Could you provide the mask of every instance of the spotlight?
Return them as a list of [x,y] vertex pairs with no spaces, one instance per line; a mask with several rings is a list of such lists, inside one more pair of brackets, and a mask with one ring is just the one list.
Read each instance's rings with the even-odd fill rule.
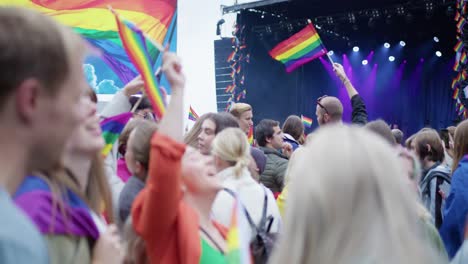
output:
[[436,36],[435,35],[433,39],[434,41],[434,42],[438,43],[440,41],[438,37]]
[[220,19],[217,23],[216,34],[218,36],[222,35],[221,34],[221,27],[225,22],[225,20],[224,19]]
[[437,57],[441,57],[442,55],[443,54],[439,51],[435,51],[437,52],[435,53]]
[[407,60],[404,60],[403,63],[406,64],[407,62]]
[[354,52],[359,52],[359,50],[360,50],[358,46],[354,46],[353,49]]
[[327,17],[326,20],[328,25],[333,25],[334,24],[334,20],[333,17]]
[[395,61],[395,57],[393,56],[389,56],[388,60],[391,62]]
[[384,42],[384,47],[388,49],[389,47],[390,49],[390,45],[387,41],[385,44]]
[[399,16],[403,16],[405,14],[405,10],[403,6],[398,6],[397,9],[397,13]]
[[353,13],[349,13],[348,16],[348,20],[350,24],[355,24],[356,22],[356,18],[354,14]]
[[328,53],[329,56],[333,56],[334,55],[334,51],[332,50],[331,49]]
[[402,47],[406,46],[406,43],[404,41],[400,41],[399,43],[401,47],[402,45]]
[[362,63],[362,65],[367,65],[368,64],[368,60],[363,60]]

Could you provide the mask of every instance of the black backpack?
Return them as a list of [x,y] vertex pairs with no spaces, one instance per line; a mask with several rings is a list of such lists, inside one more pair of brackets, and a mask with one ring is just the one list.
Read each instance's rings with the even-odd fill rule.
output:
[[[275,243],[277,235],[276,233],[270,233],[271,227],[274,220],[273,216],[267,216],[268,198],[266,192],[264,188],[264,201],[262,213],[262,217],[258,226],[254,222],[247,210],[245,206],[241,205],[244,209],[247,219],[251,227],[255,232],[255,237],[251,240],[250,244],[250,248],[253,259],[255,264],[266,264],[273,250]],[[227,188],[223,189],[236,199],[235,193],[231,190]]]
[[[439,193],[441,185],[445,182],[449,185],[451,185],[451,179],[449,174],[443,171],[437,170],[433,170],[426,176],[420,184],[421,198],[425,206],[429,205],[428,209],[430,212],[430,205],[434,202],[434,224],[437,229],[439,229],[443,222],[442,211],[443,197]],[[432,197],[431,190],[431,181],[436,179],[436,190],[435,197]]]

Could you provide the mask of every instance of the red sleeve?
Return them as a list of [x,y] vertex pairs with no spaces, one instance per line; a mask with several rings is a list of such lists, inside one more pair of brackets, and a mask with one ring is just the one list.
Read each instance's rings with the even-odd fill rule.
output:
[[151,142],[150,159],[148,177],[146,185],[143,191],[138,195],[133,204],[132,211],[132,215],[133,225],[137,233],[144,239],[147,244],[147,248],[161,248],[156,243],[164,243],[173,230],[179,206],[182,198],[181,187],[181,160],[185,150],[185,146],[162,134],[155,133],[152,138]]

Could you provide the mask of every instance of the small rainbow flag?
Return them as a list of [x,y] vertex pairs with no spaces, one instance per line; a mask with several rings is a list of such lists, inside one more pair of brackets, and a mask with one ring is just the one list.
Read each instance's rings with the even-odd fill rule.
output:
[[327,53],[327,51],[313,25],[310,22],[305,28],[288,39],[280,43],[274,48],[269,53],[272,58],[285,64],[287,73],[291,72],[302,65],[311,61]]
[[253,133],[254,135],[253,131],[254,133],[253,128],[253,126],[250,126],[249,128],[248,137],[248,141],[251,146],[253,146],[254,142],[254,138]]
[[453,70],[457,72],[460,71],[461,68],[460,61],[457,60],[454,65],[453,68]]
[[188,115],[189,120],[195,121],[196,122],[199,117],[197,113],[196,113],[192,107],[193,106],[190,106],[189,111],[189,117]]
[[105,119],[100,122],[100,124],[102,131],[102,135],[104,139],[106,144],[104,148],[102,149],[101,153],[105,158],[109,154],[112,149],[114,143],[116,142],[124,128],[133,115],[132,113],[128,112]]
[[147,95],[151,102],[156,116],[160,121],[165,112],[165,103],[163,98],[163,94],[157,83],[149,56],[144,33],[132,23],[119,17],[119,16],[115,11],[111,11],[114,13],[118,27],[119,34],[125,49],[128,55],[142,77]]
[[454,50],[456,53],[461,51],[463,47],[463,45],[461,40],[459,40],[456,45],[455,44]]
[[459,21],[460,17],[461,17],[460,12],[457,11],[454,19],[455,21]]
[[225,90],[226,93],[232,93],[234,90],[236,86],[233,84],[232,85],[228,85]]
[[459,98],[459,88],[455,88],[454,91],[452,98],[455,99]]
[[249,240],[246,236],[245,228],[247,225],[245,217],[241,218],[243,214],[241,207],[239,200],[236,195],[234,204],[232,210],[230,226],[228,231],[227,238],[227,246],[226,259],[228,264],[251,264],[251,259],[249,247]]
[[461,32],[463,28],[466,23],[466,19],[463,17],[461,17],[457,24],[457,28],[459,32]]
[[464,114],[465,110],[465,108],[463,104],[460,104],[458,110],[458,115],[460,115]]
[[310,128],[312,125],[313,121],[312,119],[305,116],[301,115],[301,119],[303,124],[304,124],[305,127]]
[[228,62],[230,62],[234,60],[236,54],[236,50],[235,50],[228,56],[227,61]]
[[461,55],[460,61],[462,64],[466,64],[467,60],[467,56],[466,52],[463,52],[462,57]]
[[451,86],[453,90],[455,87],[458,83],[456,78],[454,78],[452,82],[452,85]]

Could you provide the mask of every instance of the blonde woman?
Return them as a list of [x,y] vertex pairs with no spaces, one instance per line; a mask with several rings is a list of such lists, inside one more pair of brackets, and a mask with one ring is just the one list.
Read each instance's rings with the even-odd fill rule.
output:
[[[280,214],[273,195],[268,189],[255,181],[252,177],[248,169],[250,161],[250,147],[245,133],[238,128],[227,128],[219,133],[214,140],[212,146],[212,154],[215,160],[215,165],[218,172],[217,176],[222,183],[223,187],[237,194],[253,221],[257,226],[261,221],[263,208],[266,207],[267,211],[266,217],[272,216],[273,220],[270,232],[275,233],[278,231],[280,223]],[[234,201],[233,196],[226,191],[221,191],[218,194],[213,205],[212,210],[213,216],[216,221],[228,227],[231,220],[231,214]],[[251,229],[251,236],[256,235]]]
[[253,125],[253,112],[252,108],[249,104],[243,103],[236,103],[231,107],[230,112],[238,121],[241,129],[245,134],[248,134],[250,129]]
[[379,137],[371,132],[357,127],[335,126],[328,126],[319,130],[305,147],[303,154],[297,157],[297,164],[291,169],[291,174],[294,179],[291,183],[283,232],[271,263],[351,264],[360,263],[443,263],[428,243],[424,241],[423,234],[418,222],[413,195],[403,177],[395,177],[403,174],[400,161],[392,148]]

